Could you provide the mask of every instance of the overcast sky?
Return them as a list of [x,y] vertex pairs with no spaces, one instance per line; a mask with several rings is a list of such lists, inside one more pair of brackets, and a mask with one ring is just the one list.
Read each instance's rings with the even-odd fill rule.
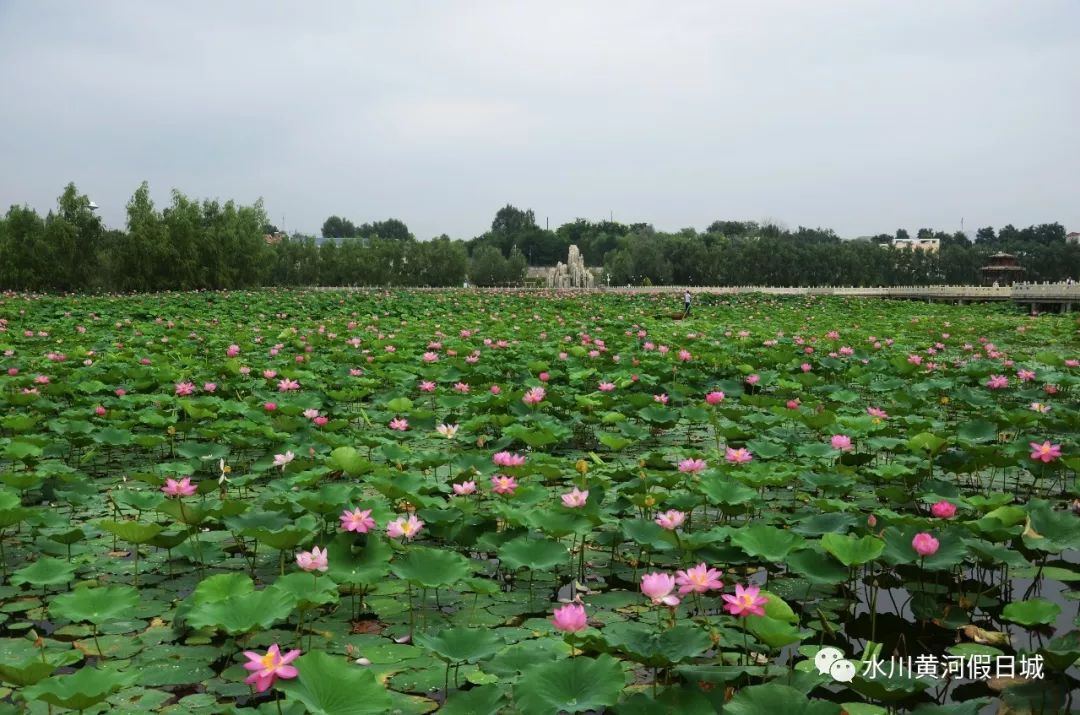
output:
[[925,226],[950,230],[965,227],[1059,221],[1080,231],[1080,0],[894,0],[462,1],[354,2],[0,0],[0,206],[23,202],[48,211],[68,180],[97,201],[108,224],[122,227],[125,203],[144,178],[161,206],[174,187],[192,196],[264,202],[272,221],[290,230],[316,232],[330,213],[360,222],[398,216],[419,236],[471,237],[487,229],[497,208],[510,202],[555,225],[578,217],[652,223],[659,229],[703,228],[715,219],[774,219],[787,225],[828,226],[847,237]]

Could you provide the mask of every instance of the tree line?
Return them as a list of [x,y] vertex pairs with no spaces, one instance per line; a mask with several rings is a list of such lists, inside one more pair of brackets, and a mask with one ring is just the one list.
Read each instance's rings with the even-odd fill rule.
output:
[[497,211],[489,231],[465,241],[445,236],[419,241],[399,218],[359,223],[334,215],[326,220],[320,237],[298,234],[286,235],[269,223],[261,201],[249,206],[215,200],[196,200],[174,190],[168,206],[156,207],[144,182],[129,200],[124,230],[106,228],[88,198],[70,183],[44,217],[28,206],[12,206],[0,220],[0,287],[11,290],[52,291],[143,291],[243,288],[261,286],[400,286],[521,285],[529,266],[551,266],[566,259],[569,245],[578,245],[588,266],[604,269],[604,281],[614,285],[764,285],[787,286],[843,285],[862,286],[981,282],[980,267],[998,250],[1016,254],[1032,282],[1080,277],[1080,246],[1067,243],[1061,224],[978,229],[973,242],[966,234],[919,229],[915,236],[940,240],[937,254],[894,247],[891,240],[910,237],[906,230],[848,241],[828,229],[800,227],[793,231],[773,224],[748,221],[716,221],[701,231],[689,228],[676,232],[659,232],[650,225],[578,219],[551,230],[538,226],[533,212],[509,205]]

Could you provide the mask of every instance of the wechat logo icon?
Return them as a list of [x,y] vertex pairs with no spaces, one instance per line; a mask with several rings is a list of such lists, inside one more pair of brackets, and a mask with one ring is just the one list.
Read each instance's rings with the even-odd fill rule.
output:
[[856,666],[852,661],[845,659],[843,651],[837,648],[829,646],[818,651],[814,658],[815,666],[820,674],[831,676],[836,682],[847,683],[852,681],[856,674]]

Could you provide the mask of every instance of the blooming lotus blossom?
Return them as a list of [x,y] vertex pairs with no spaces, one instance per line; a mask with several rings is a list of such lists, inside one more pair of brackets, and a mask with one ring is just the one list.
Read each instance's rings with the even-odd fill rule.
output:
[[907,363],[915,365],[920,365],[922,362],[922,356],[915,354],[910,354],[907,359]]
[[585,506],[589,495],[588,489],[583,491],[575,487],[571,492],[561,495],[562,504],[569,508],[580,508]]
[[682,461],[678,465],[678,470],[683,473],[695,474],[704,470],[707,466],[706,461],[699,459],[687,459]]
[[101,417],[105,416],[107,412],[105,406],[97,405],[94,411],[97,416]]
[[191,496],[195,494],[197,489],[189,477],[183,477],[178,481],[172,478],[168,478],[165,485],[160,488],[167,496],[179,497],[184,496]]
[[240,348],[237,344],[233,344],[227,347],[226,355],[231,358],[240,355]]
[[216,383],[210,382],[206,382],[202,388],[204,392],[212,394],[216,391],[217,387]]
[[514,477],[502,475],[494,475],[491,479],[493,493],[510,496],[515,491],[518,485]]
[[294,666],[290,665],[302,652],[297,649],[291,650],[283,656],[280,652],[279,645],[274,643],[265,655],[250,651],[245,651],[244,655],[248,658],[248,662],[244,664],[244,668],[252,673],[245,679],[245,684],[254,685],[257,692],[262,693],[269,689],[278,678],[285,679],[297,678],[298,672]]
[[1030,409],[1033,411],[1044,414],[1049,412],[1051,410],[1051,406],[1047,404],[1039,402],[1032,402],[1030,405]]
[[692,358],[692,354],[687,350],[683,349],[678,352],[678,359],[682,362],[689,362]]
[[268,369],[263,371],[263,377],[266,379],[274,379],[277,375],[277,371]]
[[387,528],[387,535],[391,538],[404,538],[411,541],[417,536],[424,526],[424,522],[418,519],[414,514],[410,514],[407,519],[405,517],[401,517],[388,523]]
[[812,366],[808,363],[802,363],[800,367],[801,371],[805,373],[812,371]]
[[452,388],[457,392],[463,394],[468,394],[470,390],[470,386],[466,383],[458,382]]
[[1008,377],[1001,375],[991,375],[986,385],[989,389],[1002,389],[1008,387]]
[[300,382],[286,378],[278,381],[277,388],[279,392],[295,391],[300,389]]
[[665,405],[669,403],[669,395],[662,393],[660,394],[654,394],[653,397],[654,402]]
[[945,499],[932,505],[931,512],[934,517],[946,519],[951,518],[956,514],[957,509],[955,505]]
[[744,588],[741,584],[736,584],[735,596],[723,593],[722,597],[725,602],[724,608],[732,615],[743,617],[750,615],[765,616],[763,606],[768,602],[768,598],[760,595],[760,588],[754,584]]
[[842,451],[848,451],[852,449],[852,443],[849,436],[841,434],[837,434],[832,436],[830,441],[832,448]]
[[476,481],[465,481],[463,482],[453,484],[453,490],[456,495],[463,496],[470,495],[476,492]]
[[342,528],[346,531],[361,533],[366,533],[371,529],[376,528],[376,522],[371,516],[371,510],[361,510],[358,508],[352,511],[346,510],[341,514],[340,519]]
[[722,402],[725,398],[725,394],[721,391],[713,391],[708,393],[705,398],[708,405],[716,405]]
[[587,628],[587,617],[586,612],[583,606],[576,604],[567,604],[569,605],[554,609],[553,614],[552,623],[557,630],[565,632],[576,632]]
[[799,398],[795,398],[787,401],[786,406],[788,409],[797,410],[801,405]]
[[408,430],[409,426],[407,419],[403,418],[393,418],[389,423],[389,428],[396,431],[404,431]]
[[190,382],[180,382],[175,384],[174,391],[177,396],[191,396],[195,391],[195,385]]
[[614,383],[608,382],[601,382],[598,386],[599,391],[606,392],[614,391],[616,387]]
[[459,430],[459,426],[455,424],[439,424],[436,428],[437,433],[448,439],[454,438]]
[[319,410],[312,408],[310,408],[303,411],[303,416],[308,419],[312,420],[319,416]]
[[930,556],[937,552],[939,545],[939,541],[930,534],[926,532],[920,532],[915,535],[912,541],[912,547],[918,553],[920,557],[924,557]]
[[433,363],[438,361],[439,357],[437,353],[429,351],[422,354],[422,360],[426,363]]
[[1026,382],[1031,381],[1035,379],[1036,375],[1034,371],[1021,369],[1017,373],[1017,378],[1022,382]]
[[692,592],[699,593],[704,593],[710,590],[723,588],[723,583],[720,579],[722,571],[708,567],[704,562],[694,567],[676,572],[676,582],[679,586],[679,593],[684,594]]
[[534,406],[543,401],[546,395],[546,391],[541,387],[533,387],[526,392],[522,398],[522,400],[526,405]]
[[284,471],[285,467],[295,458],[295,454],[291,451],[287,451],[283,454],[275,454],[274,457],[273,466],[280,467]]
[[266,402],[264,405],[264,410],[268,412],[272,412],[276,411],[278,407],[276,403],[272,402]]
[[328,570],[328,555],[326,550],[316,546],[309,552],[300,552],[296,554],[296,561],[299,567],[305,571],[311,572],[316,571],[324,573]]
[[663,573],[643,574],[640,587],[643,594],[651,599],[654,605],[678,606],[680,599],[672,593],[676,586],[676,580],[672,575]]
[[684,523],[687,515],[683,512],[676,510],[669,510],[657,515],[654,521],[663,528],[669,530],[675,530]]
[[744,379],[746,383],[752,386],[757,384],[760,380],[760,376],[756,374],[751,374]]
[[493,455],[492,460],[495,465],[505,467],[518,467],[525,464],[526,458],[524,455],[513,453],[506,451],[502,451]]
[[1044,463],[1049,463],[1061,457],[1062,452],[1060,444],[1052,444],[1047,440],[1041,444],[1034,442],[1030,443],[1031,452],[1030,456],[1032,460],[1041,461]]
[[741,464],[749,462],[752,460],[752,453],[748,450],[744,448],[735,449],[728,447],[724,458],[729,462],[736,464]]
[[1064,365],[1071,368],[1074,367],[1080,367],[1080,360],[1076,359],[1067,359],[1064,361]]
[[876,407],[868,407],[866,410],[867,414],[875,418],[885,420],[889,418],[888,412]]
[[434,392],[436,388],[436,384],[431,381],[421,381],[419,387],[420,391],[425,392]]
[[489,392],[493,395],[499,395],[502,391],[501,387],[497,384],[490,385]]
[[548,372],[544,371],[538,374],[538,379],[543,382],[549,381],[550,377]]
[[122,397],[126,395],[127,394],[127,390],[123,388],[116,388],[118,389],[114,390],[114,394],[118,397]]

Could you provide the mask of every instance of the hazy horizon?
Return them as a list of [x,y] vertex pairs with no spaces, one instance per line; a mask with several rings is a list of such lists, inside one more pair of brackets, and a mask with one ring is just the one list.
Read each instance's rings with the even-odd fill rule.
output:
[[486,231],[497,209],[509,202],[556,226],[576,218],[652,223],[658,230],[702,229],[714,220],[773,220],[785,225],[831,228],[845,238],[926,227],[953,232],[960,228],[1061,222],[1068,231],[1080,230],[1078,109],[1080,2],[1040,0],[1020,6],[1004,0],[892,3],[849,0],[678,3],[634,2],[511,4],[486,1],[395,4],[337,2],[279,7],[255,2],[152,4],[109,1],[76,4],[0,0],[0,75],[8,92],[0,109],[0,208],[25,203],[45,212],[70,180],[99,204],[107,225],[123,227],[125,204],[144,178],[160,208],[174,187],[191,196],[265,202],[269,220],[285,230],[316,234],[331,213],[361,222],[397,217],[421,240],[443,233],[465,239]]

